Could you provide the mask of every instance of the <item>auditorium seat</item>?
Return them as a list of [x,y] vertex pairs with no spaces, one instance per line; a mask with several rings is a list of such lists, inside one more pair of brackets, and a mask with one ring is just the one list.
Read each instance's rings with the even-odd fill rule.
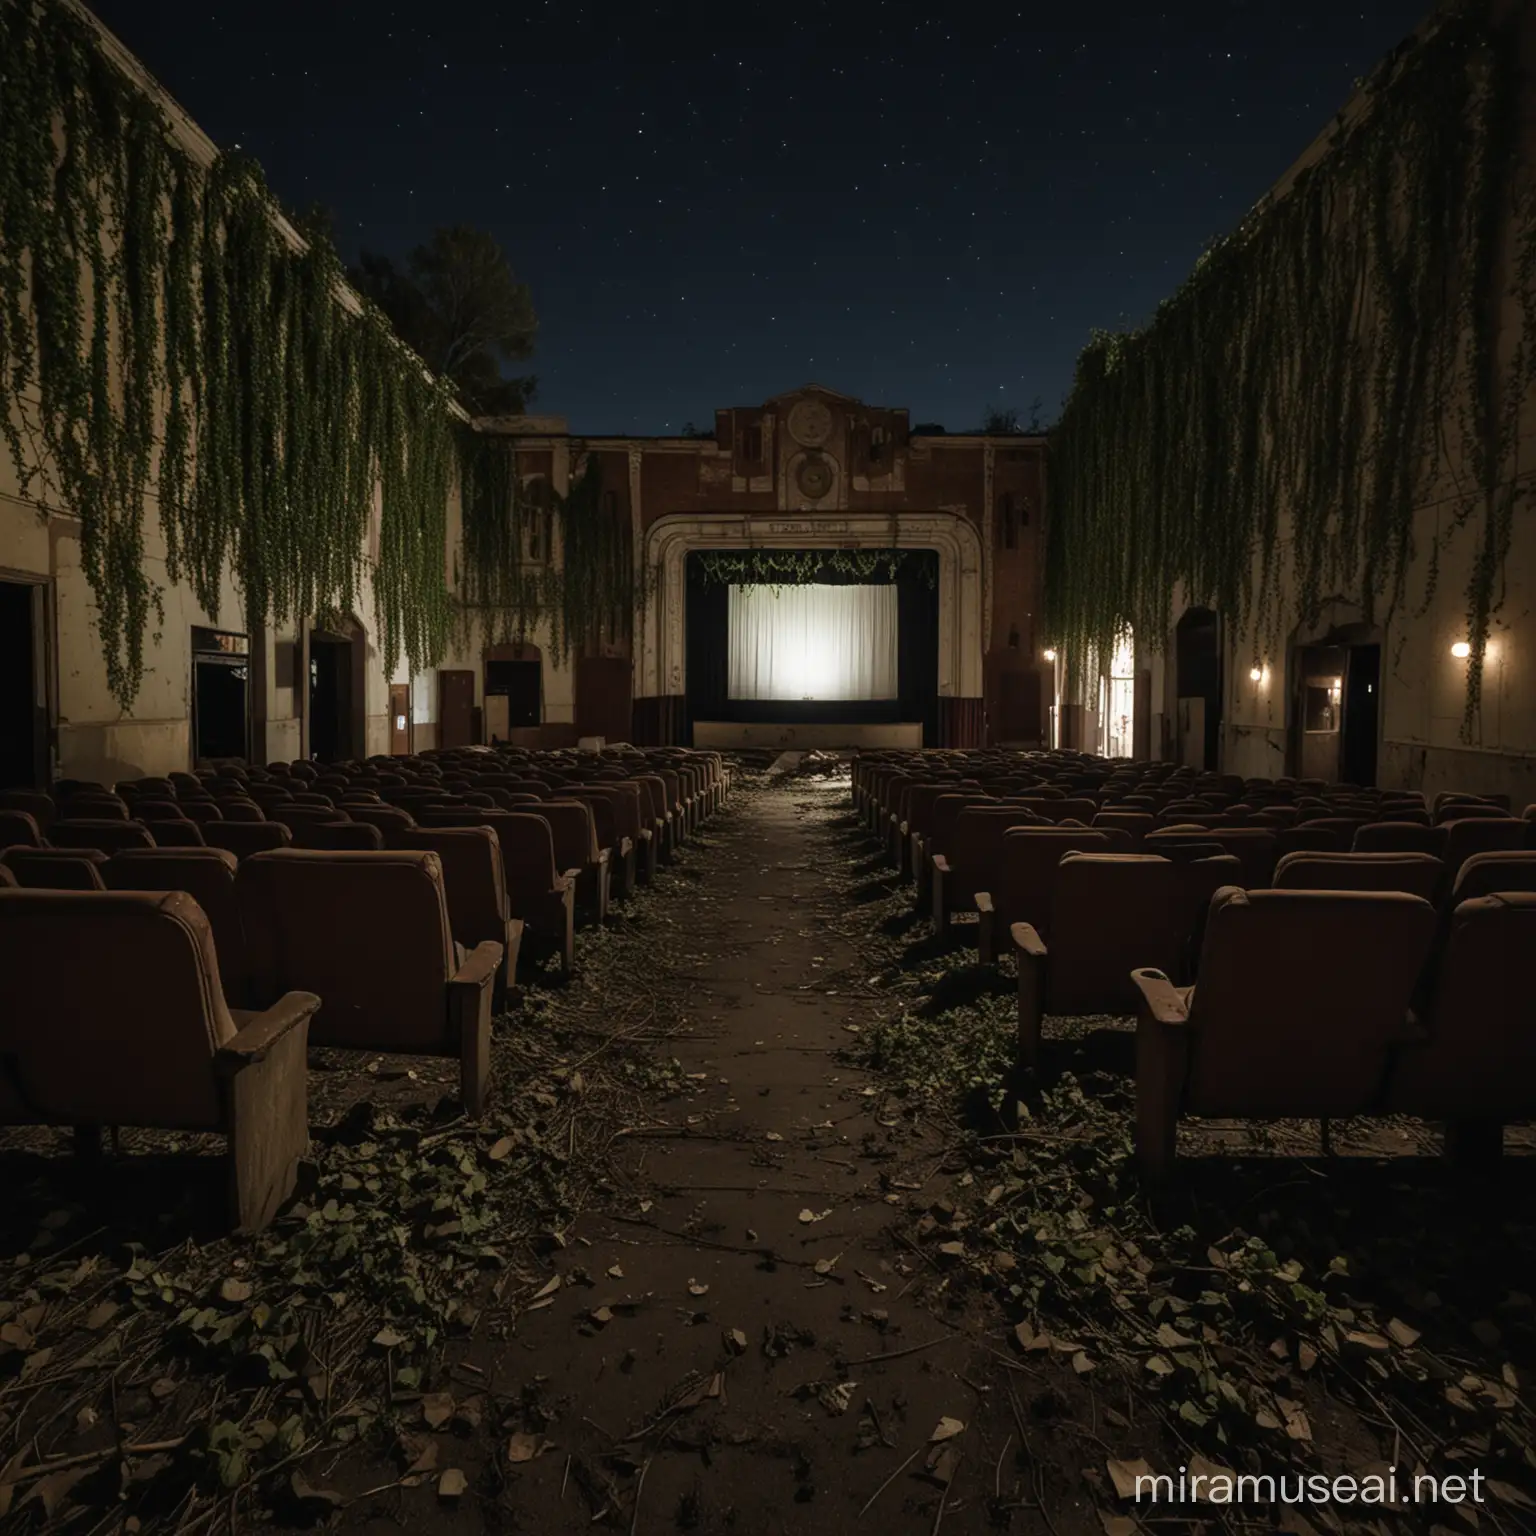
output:
[[1415,895],[1432,903],[1436,900],[1446,871],[1443,861],[1427,853],[1362,852],[1358,853],[1304,852],[1286,855],[1275,868],[1273,883],[1275,889],[1355,891],[1399,891]]
[[1001,945],[1016,923],[1027,923],[1043,938],[1049,938],[1055,881],[1060,860],[1067,852],[1110,853],[1117,851],[1108,831],[1043,826],[1013,827],[1003,835],[994,889],[976,893],[975,901],[979,915],[978,944],[981,962],[994,963]]
[[1500,1156],[1504,1121],[1536,1117],[1536,1021],[1531,1004],[1531,964],[1536,951],[1536,892],[1520,889],[1463,900],[1455,907],[1431,998],[1422,1016],[1422,1038],[1404,1045],[1395,1061],[1385,1097],[1388,1110],[1447,1122],[1447,1151],[1455,1157],[1480,1161]]
[[1391,1048],[1407,1034],[1409,1002],[1434,936],[1435,910],[1419,897],[1398,893],[1228,890],[1219,891],[1208,914],[1197,988],[1179,989],[1161,970],[1139,969],[1134,974],[1141,996],[1137,1027],[1136,1144],[1143,1175],[1152,1184],[1167,1176],[1174,1164],[1177,1120],[1183,1114],[1254,1119],[1331,1118],[1368,1113],[1381,1099]]
[[204,836],[208,845],[227,849],[242,860],[256,853],[290,847],[293,837],[287,826],[274,822],[240,820],[204,824]]
[[227,850],[219,848],[160,848],[132,849],[114,854],[101,869],[106,889],[122,891],[184,891],[192,897],[208,919],[214,938],[224,996],[232,1006],[244,1004],[247,967],[244,936],[235,893],[236,857]]
[[95,848],[56,849],[51,847],[37,848],[14,846],[0,853],[0,858],[11,870],[21,888],[75,891],[105,890],[100,871],[108,856]]
[[37,820],[30,812],[13,809],[0,810],[0,850],[13,846],[28,847],[40,847],[44,845],[44,839]]
[[497,1001],[504,1001],[515,981],[524,923],[511,911],[498,832],[487,826],[467,827],[392,830],[388,836],[389,847],[410,851],[432,851],[441,861],[451,931],[455,940],[469,951],[488,939],[502,945],[503,957],[497,985]]
[[126,848],[155,846],[147,827],[138,822],[106,818],[78,819],[61,818],[53,823],[49,833],[49,844],[58,849],[96,849],[108,855]]
[[259,1004],[295,988],[316,993],[322,1004],[310,1043],[347,1049],[445,1056],[459,1060],[465,1114],[481,1116],[489,1089],[492,988],[504,956],[500,943],[484,941],[460,961],[455,953],[440,859],[431,851],[337,852],[284,849],[256,854],[242,861],[235,881],[249,961],[249,995]]
[[0,890],[0,1048],[9,1068],[0,1078],[0,1123],[95,1127],[123,1125],[224,1134],[228,1147],[233,1223],[244,1232],[264,1228],[294,1189],[300,1159],[308,1148],[306,1039],[319,999],[301,991],[286,991],[261,1013],[230,1011],[223,998],[212,932],[196,900],[184,893],[66,893]]
[[1018,967],[1018,1052],[1021,1065],[1037,1066],[1043,1015],[1134,1014],[1139,997],[1131,972],[1148,966],[1177,975],[1186,935],[1181,931],[1178,868],[1160,855],[1068,853],[1059,860],[1051,896],[1049,944],[1029,922],[1013,923],[1010,932]]

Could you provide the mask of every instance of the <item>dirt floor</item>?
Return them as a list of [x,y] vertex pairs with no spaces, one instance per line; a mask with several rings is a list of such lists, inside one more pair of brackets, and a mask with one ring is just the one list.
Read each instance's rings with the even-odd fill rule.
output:
[[[0,1140],[6,1218],[0,1265],[0,1361],[0,1520],[6,1529],[215,1531],[326,1526],[352,1531],[837,1533],[852,1530],[1128,1536],[1138,1528],[1503,1532],[1536,1529],[1526,1372],[1536,1364],[1529,1158],[1477,1192],[1447,1184],[1419,1127],[1339,1127],[1336,1158],[1318,1158],[1315,1127],[1211,1128],[1183,1146],[1196,1156],[1178,1209],[1152,1211],[1128,1174],[1128,1022],[1052,1022],[1052,1060],[1038,1083],[1010,1077],[1011,983],[936,941],[850,816],[847,777],[764,779],[753,772],[696,844],[587,949],[575,984],[532,986],[520,1012],[497,1028],[498,1110],[479,1127],[457,1117],[450,1065],[326,1056],[312,1076],[318,1144],[299,1206],[254,1244],[221,1238],[190,1208],[165,1216],[165,1171],[115,1192],[113,1208],[36,1133]],[[1461,1508],[1138,1506],[1124,1497],[1135,1472],[1361,1470],[1377,1463],[1483,1473],[1497,1492]]]

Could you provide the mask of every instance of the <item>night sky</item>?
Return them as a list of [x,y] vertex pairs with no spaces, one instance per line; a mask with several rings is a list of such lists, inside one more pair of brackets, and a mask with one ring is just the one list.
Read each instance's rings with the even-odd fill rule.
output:
[[1295,0],[1287,5],[1208,0],[1163,8],[1137,3],[966,6],[839,0],[813,5],[606,5],[560,0],[528,5],[347,3],[342,0],[96,0],[95,9],[217,142],[253,152],[286,205],[331,209],[344,258],[363,247],[399,256],[441,223],[488,227],[531,288],[540,323],[535,410],[567,416],[575,432],[667,434],[692,421],[709,430],[716,406],[753,404],[810,380],[960,431],[977,427],[989,406],[1054,418],[1089,330],[1142,322],[1183,277],[1210,238],[1229,229],[1330,120],[1363,74],[1422,19],[1429,0]]

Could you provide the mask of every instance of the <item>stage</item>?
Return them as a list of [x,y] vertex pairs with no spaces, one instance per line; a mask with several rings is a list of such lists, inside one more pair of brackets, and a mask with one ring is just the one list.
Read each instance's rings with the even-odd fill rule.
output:
[[761,748],[781,750],[921,748],[923,741],[922,722],[850,724],[823,721],[792,723],[694,720],[693,741],[696,748],[727,750],[738,748]]

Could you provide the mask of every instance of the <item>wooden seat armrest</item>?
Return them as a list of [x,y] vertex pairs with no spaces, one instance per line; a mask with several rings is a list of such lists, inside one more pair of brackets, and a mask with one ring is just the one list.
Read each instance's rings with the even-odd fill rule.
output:
[[492,981],[504,957],[504,948],[502,944],[493,940],[484,940],[468,953],[452,979],[450,986],[477,989]]
[[609,863],[612,851],[611,847],[604,847],[599,849],[596,863],[598,866]]
[[950,868],[947,862],[947,857],[942,854],[935,854],[931,856],[932,867],[944,874],[950,873]]
[[569,885],[574,886],[579,882],[581,871],[579,868],[572,868],[563,872],[563,880]]
[[986,891],[978,891],[973,894],[977,910],[980,914],[992,915],[994,910],[990,893]]
[[627,858],[634,847],[634,841],[626,835],[619,838],[619,850],[620,858]]
[[221,1074],[230,1074],[264,1060],[276,1044],[291,1031],[301,1026],[307,1028],[308,1022],[321,1007],[321,1000],[316,994],[300,991],[289,991],[268,1009],[255,1013],[236,1012],[234,1016],[241,1025],[234,1038],[216,1050],[214,1058],[215,1069]]
[[1142,1016],[1163,1025],[1179,1027],[1188,1023],[1189,1014],[1185,997],[1163,972],[1153,969],[1139,969],[1131,972],[1131,978],[1142,995]]
[[1033,959],[1045,959],[1048,954],[1047,947],[1031,924],[1024,922],[1010,924],[1010,932],[1015,948],[1021,957],[1027,956]]

